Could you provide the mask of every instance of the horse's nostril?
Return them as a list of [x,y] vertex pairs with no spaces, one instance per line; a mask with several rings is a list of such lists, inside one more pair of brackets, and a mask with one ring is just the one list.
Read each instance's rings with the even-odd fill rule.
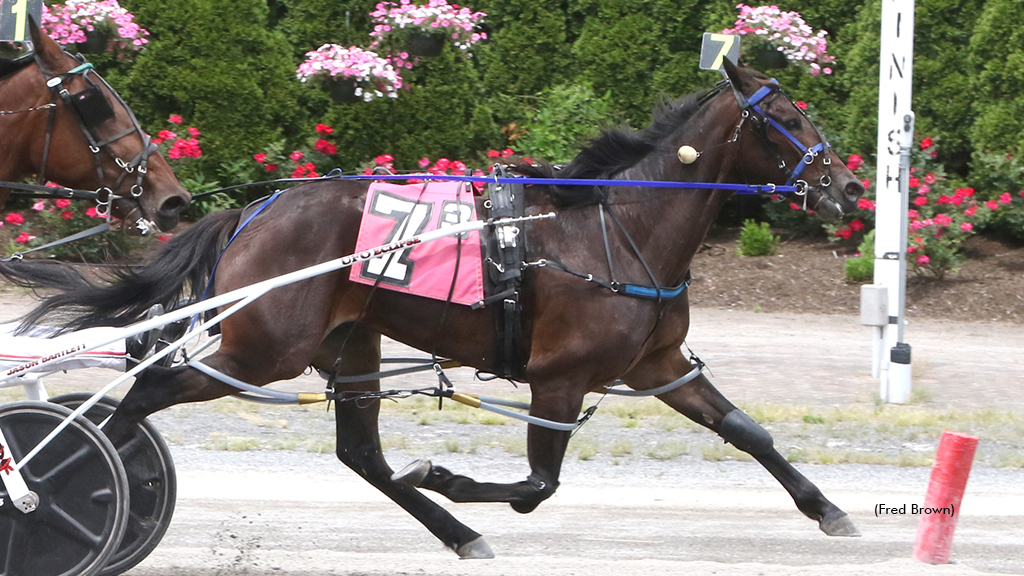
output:
[[856,180],[848,182],[844,188],[844,192],[847,197],[852,200],[855,200],[861,197],[865,192],[865,188],[861,182]]
[[185,196],[179,195],[175,195],[165,200],[161,205],[159,211],[162,214],[178,214],[187,207],[189,203]]

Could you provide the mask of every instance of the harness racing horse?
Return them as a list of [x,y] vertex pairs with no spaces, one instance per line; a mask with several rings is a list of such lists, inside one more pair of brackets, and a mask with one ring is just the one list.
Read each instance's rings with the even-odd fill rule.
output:
[[[15,184],[23,177],[35,174],[41,182],[50,180],[73,189],[98,191],[102,208],[144,233],[154,228],[167,231],[177,226],[180,212],[187,207],[190,197],[121,97],[83,59],[64,52],[54,40],[42,33],[32,19],[29,24],[33,51],[13,60],[0,60],[0,181]],[[0,185],[0,208],[6,202],[11,190]]]
[[[529,241],[521,290],[523,311],[515,378],[530,383],[532,416],[561,423],[575,423],[586,394],[621,380],[634,390],[656,390],[658,399],[754,457],[790,492],[798,509],[831,536],[858,535],[854,523],[776,450],[770,435],[723,396],[702,374],[671,390],[662,387],[682,379],[696,368],[681,351],[689,325],[688,298],[659,287],[684,285],[693,256],[730,191],[718,189],[681,190],[630,186],[527,186],[527,214],[557,212],[557,218],[524,223]],[[864,192],[863,186],[828,147],[822,135],[773,82],[726,63],[727,83],[666,106],[647,129],[606,131],[557,174],[561,177],[718,183],[806,181],[806,205],[825,217],[839,217]],[[343,270],[275,290],[223,321],[221,348],[203,363],[234,378],[259,386],[299,375],[309,366],[345,375],[374,373],[380,369],[380,335],[495,373],[497,340],[494,310],[455,306],[349,281]],[[342,461],[422,522],[434,535],[464,558],[493,556],[484,539],[418,490],[432,490],[456,502],[507,502],[517,512],[528,513],[555,492],[570,432],[528,425],[529,477],[516,483],[483,483],[422,460],[395,476],[382,455],[377,426],[379,401],[337,402],[337,455]],[[367,190],[365,181],[329,180],[296,186],[278,198],[235,237],[216,268],[215,293],[221,293],[353,252]],[[36,319],[69,306],[89,308],[67,328],[131,321],[154,302],[172,306],[187,288],[201,294],[225,240],[240,224],[239,210],[212,214],[169,243],[155,262],[100,286],[81,285],[45,301],[31,316]],[[237,390],[188,366],[154,367],[141,374],[104,430],[115,441],[145,415],[179,403],[212,400]],[[586,282],[585,276],[649,285],[653,298],[636,298],[616,292],[612,283]],[[379,390],[379,381],[335,386],[335,392]],[[531,176],[552,176],[554,168],[521,166],[517,170]],[[678,152],[690,145],[700,154]],[[605,214],[616,225],[604,228]]]

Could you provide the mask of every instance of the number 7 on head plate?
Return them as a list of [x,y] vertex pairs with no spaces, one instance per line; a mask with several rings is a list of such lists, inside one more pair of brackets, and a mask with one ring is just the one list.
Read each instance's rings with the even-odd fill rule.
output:
[[703,70],[722,70],[723,58],[729,58],[733,63],[737,62],[739,56],[740,42],[740,36],[712,33],[703,33],[699,64],[699,68]]

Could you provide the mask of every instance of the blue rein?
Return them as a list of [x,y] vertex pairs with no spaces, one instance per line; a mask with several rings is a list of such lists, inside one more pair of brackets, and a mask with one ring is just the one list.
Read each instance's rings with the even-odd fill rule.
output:
[[467,176],[422,174],[423,173],[395,175],[344,175],[333,171],[322,177],[308,180],[329,180],[333,179],[352,180],[380,180],[384,181],[397,180],[448,181],[461,182],[536,185],[581,186],[627,186],[651,188],[701,189],[725,190],[740,194],[773,194],[802,193],[805,187],[791,183],[786,185],[766,184],[744,184],[632,180],[551,178]]

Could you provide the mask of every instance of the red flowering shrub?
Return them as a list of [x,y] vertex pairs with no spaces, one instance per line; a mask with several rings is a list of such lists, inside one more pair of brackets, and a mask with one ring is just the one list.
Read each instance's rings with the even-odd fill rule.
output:
[[[1004,193],[995,200],[979,203],[974,189],[969,187],[956,187],[933,160],[936,154],[937,142],[932,138],[926,137],[912,155],[912,166],[908,186],[912,198],[908,212],[908,263],[914,272],[941,279],[947,271],[953,270],[963,257],[961,253],[963,242],[977,231],[1002,205],[1012,202],[1010,194]],[[860,241],[863,233],[873,229],[876,205],[873,198],[867,196],[858,200],[858,210],[849,216],[850,222],[832,227],[831,236],[835,239]],[[851,156],[847,164],[855,172],[864,166],[861,158]]]
[[[156,137],[151,140],[155,144],[163,144],[162,151],[168,159],[176,160],[186,158],[201,158],[202,152],[198,138],[201,133],[196,127],[187,127],[189,138],[180,138],[177,133],[166,129],[159,131]],[[168,121],[174,124],[180,124],[184,121],[181,116],[171,114]]]
[[[40,200],[24,213],[10,212],[4,216],[0,229],[10,229],[7,245],[0,244],[0,256],[6,256],[51,242],[90,228],[99,223],[95,219],[102,219],[91,204],[81,202],[74,206],[69,199]],[[129,251],[150,241],[117,233],[107,233],[89,237],[70,243],[51,248],[41,254],[59,259],[86,262],[104,262],[112,256],[118,257],[127,255]]]
[[325,174],[335,167],[332,157],[338,153],[338,146],[325,138],[334,133],[334,129],[328,125],[319,122],[314,129],[316,136],[309,138],[307,146],[287,152],[283,141],[269,146],[266,150],[253,154],[252,159],[263,168],[255,172],[242,168],[234,176],[233,180],[253,182],[266,179],[269,172],[271,178],[315,178]]
[[980,230],[986,234],[1019,243],[1024,242],[1024,163],[1019,154],[976,153],[972,165],[972,186],[978,190],[982,200],[994,202],[998,209]]

